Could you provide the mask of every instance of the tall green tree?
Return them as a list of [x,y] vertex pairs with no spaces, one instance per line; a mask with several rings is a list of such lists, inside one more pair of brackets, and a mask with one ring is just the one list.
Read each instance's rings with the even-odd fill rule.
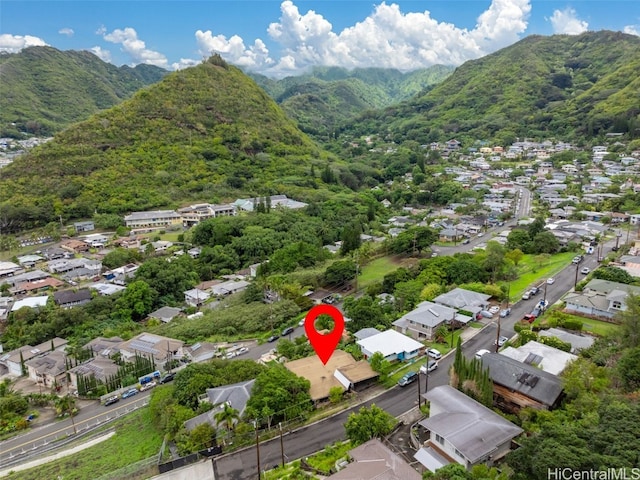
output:
[[373,438],[381,438],[389,434],[396,425],[397,421],[393,416],[374,404],[369,407],[361,407],[358,413],[351,413],[345,423],[345,427],[347,438],[351,441],[353,445],[359,445]]

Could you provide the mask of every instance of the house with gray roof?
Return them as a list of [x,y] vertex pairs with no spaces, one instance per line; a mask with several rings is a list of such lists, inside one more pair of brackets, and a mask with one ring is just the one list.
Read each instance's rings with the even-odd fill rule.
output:
[[571,345],[571,349],[570,353],[576,354],[581,350],[588,348],[593,345],[595,338],[586,334],[578,334],[558,328],[548,328],[550,329],[540,331],[538,335],[541,337],[555,337],[562,341]]
[[223,410],[225,405],[229,405],[233,408],[238,411],[239,416],[241,417],[246,407],[255,379],[237,383],[214,388],[207,389],[202,401],[206,401],[212,404],[214,408],[185,422],[185,427],[189,432],[199,425],[204,423],[208,423],[214,426],[218,425],[215,419],[216,414]]
[[116,374],[121,367],[110,358],[96,357],[74,367],[69,370],[70,387],[73,389],[78,389],[78,378],[81,377],[86,379],[92,377],[103,382],[108,378]]
[[420,341],[432,339],[437,329],[442,326],[449,323],[454,320],[466,323],[471,320],[471,317],[463,315],[457,313],[455,309],[428,301],[423,301],[414,310],[406,314],[392,323],[395,329],[399,332]]
[[422,395],[430,402],[429,417],[418,424],[429,431],[430,438],[426,443],[415,455],[416,460],[432,472],[452,462],[456,462],[469,469],[478,464],[493,465],[510,451],[512,440],[523,432],[521,428],[449,385],[444,385],[435,388]]
[[487,353],[481,356],[482,367],[489,369],[489,376],[493,382],[494,404],[506,412],[516,413],[523,408],[530,407],[536,409],[550,410],[558,406],[562,398],[563,392],[563,384],[560,378],[539,368],[533,364],[525,363],[503,355],[494,353]]
[[164,323],[168,323],[181,313],[181,309],[172,307],[165,306],[149,314],[149,317],[157,319]]
[[626,310],[626,300],[629,295],[640,295],[640,287],[598,279],[592,279],[584,288],[582,292],[570,292],[563,298],[566,303],[565,310],[572,313],[594,316],[608,319],[612,319],[620,312]]
[[485,309],[489,303],[488,301],[492,296],[460,288],[455,288],[449,292],[437,296],[433,301],[438,304],[450,307],[459,310],[467,311],[473,314],[476,314]]
[[414,468],[401,457],[386,446],[379,439],[375,438],[349,451],[348,454],[352,461],[346,467],[325,479],[328,480],[420,480],[422,477]]
[[92,297],[90,290],[87,288],[76,291],[72,290],[68,290],[56,292],[53,295],[55,303],[61,307],[66,309],[74,307],[83,305],[91,301]]
[[576,355],[558,349],[532,340],[521,346],[516,348],[510,346],[503,349],[499,353],[524,363],[530,364],[535,366],[546,372],[558,375],[566,368],[568,364],[578,358]]
[[41,386],[49,388],[57,385],[59,386],[66,382],[66,356],[64,352],[59,350],[53,350],[39,354],[35,357],[24,362],[29,378]]

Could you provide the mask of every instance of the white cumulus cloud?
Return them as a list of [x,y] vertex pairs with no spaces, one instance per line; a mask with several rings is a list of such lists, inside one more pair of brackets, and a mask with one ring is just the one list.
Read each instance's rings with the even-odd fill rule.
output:
[[193,66],[197,65],[199,63],[198,60],[181,58],[178,62],[174,62],[171,66],[172,70],[179,70]]
[[66,36],[70,37],[74,35],[74,30],[66,27],[59,30],[58,33],[62,35],[66,35]]
[[636,25],[628,25],[624,27],[623,32],[632,35],[640,36],[640,27]]
[[0,52],[17,53],[23,49],[32,46],[46,46],[47,44],[45,41],[38,37],[27,35],[23,36],[19,35],[5,34],[0,34]]
[[553,14],[550,19],[554,33],[559,34],[577,35],[588,30],[588,22],[578,19],[576,10],[568,6],[565,10],[554,10]]
[[99,58],[105,62],[110,63],[112,59],[111,52],[99,46],[95,46],[89,49],[89,50]]
[[218,53],[233,64],[255,70],[260,70],[273,64],[274,62],[269,56],[268,49],[262,40],[256,39],[253,45],[246,46],[242,38],[235,34],[229,38],[223,35],[214,35],[209,29],[205,32],[198,30],[195,35],[200,54],[205,57]]
[[168,68],[168,62],[166,56],[159,52],[154,51],[147,48],[145,42],[139,39],[136,30],[130,27],[122,29],[117,29],[107,34],[103,35],[103,39],[112,43],[121,44],[124,51],[131,56],[134,63],[142,63],[154,65],[163,68]]
[[332,24],[320,14],[312,10],[302,13],[292,0],[286,0],[281,3],[281,15],[278,22],[271,23],[267,30],[269,37],[283,48],[280,58],[273,59],[263,42],[256,40],[253,46],[247,48],[242,38],[235,36],[228,39],[221,35],[215,36],[209,32],[197,31],[196,36],[202,51],[216,51],[232,63],[237,63],[258,71],[276,76],[299,73],[312,65],[330,65],[348,67],[388,67],[407,71],[438,64],[458,65],[467,60],[479,57],[515,42],[526,29],[531,7],[530,0],[492,0],[485,11],[477,18],[476,24],[473,29],[460,28],[451,23],[442,22],[432,18],[429,11],[408,13],[402,12],[397,4],[384,2],[377,5],[369,16],[354,25],[337,32],[333,28]]

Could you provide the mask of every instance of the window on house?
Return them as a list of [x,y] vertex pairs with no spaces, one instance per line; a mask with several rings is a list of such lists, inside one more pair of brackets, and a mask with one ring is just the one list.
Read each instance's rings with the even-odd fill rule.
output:
[[444,445],[444,438],[437,434],[436,434],[435,438],[437,442],[441,444],[442,445]]
[[618,301],[613,301],[612,304],[612,308],[615,309],[621,309],[622,307],[622,303]]

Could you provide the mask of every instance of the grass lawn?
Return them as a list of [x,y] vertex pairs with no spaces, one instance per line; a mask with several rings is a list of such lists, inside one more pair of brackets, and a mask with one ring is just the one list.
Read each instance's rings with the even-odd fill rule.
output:
[[589,318],[586,318],[570,315],[572,317],[583,321],[583,331],[589,332],[595,335],[604,336],[615,332],[619,330],[620,326],[616,324],[593,319]]
[[31,469],[10,474],[7,478],[25,480],[34,480],[64,478],[64,480],[82,480],[91,479],[150,457],[158,453],[163,438],[160,432],[153,426],[149,408],[143,408],[113,422],[108,427],[116,427],[116,434],[103,442],[72,455]]
[[309,465],[319,470],[329,474],[330,469],[334,467],[336,461],[346,456],[347,452],[352,448],[350,442],[346,441],[327,446],[325,449],[307,458]]
[[358,288],[363,289],[372,284],[382,281],[385,275],[403,266],[406,262],[401,261],[390,256],[385,256],[373,260],[362,267],[361,272],[358,277]]
[[564,252],[550,257],[544,264],[540,265],[538,256],[532,255],[525,255],[518,265],[519,278],[510,282],[510,293],[511,301],[519,300],[522,294],[534,285],[538,285],[548,278],[551,277],[568,265],[576,254],[575,252]]

